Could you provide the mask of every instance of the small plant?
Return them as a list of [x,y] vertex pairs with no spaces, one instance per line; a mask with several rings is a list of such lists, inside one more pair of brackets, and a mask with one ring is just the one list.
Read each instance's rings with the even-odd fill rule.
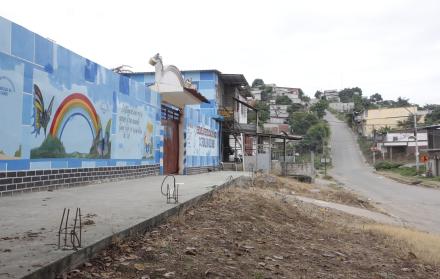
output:
[[376,170],[388,170],[398,168],[403,164],[393,162],[385,161],[381,161],[377,163],[374,166]]

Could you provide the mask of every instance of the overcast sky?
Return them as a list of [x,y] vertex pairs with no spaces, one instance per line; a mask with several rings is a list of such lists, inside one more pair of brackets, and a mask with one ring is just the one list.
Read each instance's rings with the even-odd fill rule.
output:
[[394,99],[401,96],[420,104],[440,102],[440,0],[408,1],[404,0],[334,1],[254,1],[225,0],[219,1],[166,1],[162,0],[150,1],[94,1],[90,0],[60,1],[32,1],[14,0],[2,5],[0,15],[25,27],[109,68],[125,64],[129,65],[140,71],[152,71],[153,67],[148,64],[148,58],[158,52],[162,55],[165,64],[174,64],[182,70],[191,69],[217,69],[224,73],[243,73],[250,84],[257,76],[267,83],[275,83],[280,86],[300,87],[311,97],[316,90],[335,89],[358,86],[362,88],[365,96],[378,92],[386,99]]

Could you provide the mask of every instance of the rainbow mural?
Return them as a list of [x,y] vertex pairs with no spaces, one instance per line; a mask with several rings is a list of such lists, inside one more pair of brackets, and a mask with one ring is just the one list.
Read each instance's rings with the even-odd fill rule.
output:
[[88,123],[94,139],[96,137],[101,129],[101,125],[99,117],[93,105],[90,101],[85,95],[78,93],[73,93],[64,99],[58,108],[54,116],[50,129],[50,135],[59,139],[61,139],[64,129],[66,125],[73,117],[78,116],[83,117]]

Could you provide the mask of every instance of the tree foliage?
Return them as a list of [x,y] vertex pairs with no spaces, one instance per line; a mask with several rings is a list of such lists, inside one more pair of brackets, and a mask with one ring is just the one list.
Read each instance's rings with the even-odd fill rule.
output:
[[431,112],[426,116],[425,121],[425,123],[428,125],[440,124],[440,106],[438,105],[434,105],[430,107]]
[[288,107],[287,112],[289,113],[289,117],[295,112],[299,112],[304,111],[305,108],[304,105],[303,105],[299,103],[293,103],[292,105]]
[[330,136],[330,129],[327,123],[323,121],[318,122],[320,123],[315,124],[308,129],[304,139],[300,142],[299,146],[302,151],[313,151],[319,153],[323,153],[323,147],[327,145],[328,140]]
[[362,96],[362,89],[358,87],[355,87],[351,88],[346,88],[340,91],[339,92],[340,101],[343,103],[353,102],[353,100],[354,96],[359,95],[357,96]]
[[255,87],[264,86],[265,84],[263,80],[259,78],[256,78],[252,83],[252,87]]
[[323,93],[321,91],[317,90],[314,95],[315,98],[317,99],[321,99],[323,95]]
[[291,105],[292,103],[292,101],[288,96],[284,95],[282,96],[278,96],[275,101],[277,105]]
[[270,99],[272,91],[273,91],[273,88],[271,87],[263,86],[262,89],[261,95],[261,99],[262,101],[266,101]]
[[381,95],[382,94],[376,93],[372,95],[369,98],[370,101],[374,103],[377,103],[383,101],[383,99]]
[[404,107],[411,106],[410,102],[409,104],[409,99],[401,97],[398,97],[397,101],[395,103],[395,107]]
[[324,116],[325,115],[325,111],[328,107],[328,103],[327,101],[322,99],[318,102],[310,107],[310,111],[315,112],[318,117],[318,118],[322,119]]
[[[264,102],[260,101],[257,101],[255,105],[255,107],[258,111],[259,121],[259,125],[263,125],[261,124],[268,122],[266,121],[270,118],[270,114],[269,105]],[[251,123],[256,123],[256,116],[255,112],[252,111],[251,113],[249,110],[248,115],[248,122]]]
[[319,121],[318,117],[314,114],[307,112],[293,112],[289,118],[289,123],[291,131],[294,134],[305,135],[310,127],[318,123]]

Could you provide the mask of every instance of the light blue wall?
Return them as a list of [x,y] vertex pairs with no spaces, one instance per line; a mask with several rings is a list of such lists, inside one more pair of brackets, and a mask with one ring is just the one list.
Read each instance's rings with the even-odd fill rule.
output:
[[[197,90],[205,96],[210,102],[209,104],[205,103],[198,105],[185,106],[185,114],[186,150],[185,167],[215,166],[219,165],[220,160],[219,153],[219,143],[220,139],[219,128],[219,123],[215,120],[218,116],[217,113],[218,109],[216,99],[216,92],[218,85],[218,72],[213,70],[206,71],[183,71],[184,79],[191,79],[193,84],[196,85]],[[215,135],[215,137],[197,134],[197,129],[212,131]]]
[[[45,168],[55,168],[150,164],[160,163],[162,141],[160,119],[160,96],[146,87],[144,83],[116,74],[109,70],[12,22],[0,17],[0,167],[0,171]],[[47,112],[46,131],[39,124],[43,125],[37,104],[39,99],[36,87],[42,92],[43,110]],[[53,103],[50,111],[50,104],[53,99]]]
[[[185,168],[211,166],[218,166],[220,161],[219,152],[219,143],[220,139],[219,130],[219,124],[216,120],[218,117],[217,113],[218,109],[216,99],[216,92],[218,85],[218,72],[214,70],[209,70],[205,71],[181,71],[185,79],[191,79],[198,91],[210,101],[210,103],[204,103],[200,105],[191,105],[185,106],[184,113],[184,136],[185,140],[184,147],[184,162]],[[150,84],[154,83],[154,73],[139,73],[129,74],[130,78],[140,82]]]

